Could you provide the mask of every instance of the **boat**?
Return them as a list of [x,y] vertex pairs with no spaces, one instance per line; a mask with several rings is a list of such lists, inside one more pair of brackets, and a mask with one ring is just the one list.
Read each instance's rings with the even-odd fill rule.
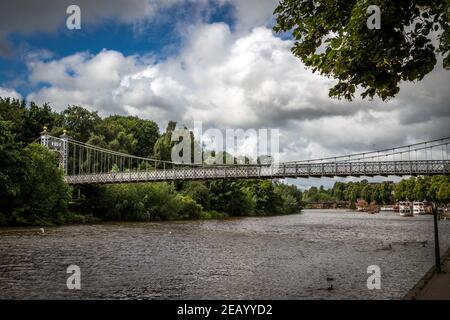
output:
[[400,216],[413,216],[413,213],[412,206],[411,202],[407,201],[400,201],[399,204],[399,212]]
[[415,201],[414,203],[413,201],[413,214],[416,215],[425,215],[427,213],[426,210],[427,205],[426,202]]

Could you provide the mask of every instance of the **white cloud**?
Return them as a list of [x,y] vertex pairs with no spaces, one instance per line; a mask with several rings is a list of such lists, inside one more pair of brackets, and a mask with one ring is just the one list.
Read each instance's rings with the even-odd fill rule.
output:
[[264,26],[270,23],[273,18],[273,12],[277,6],[279,0],[221,0],[218,2],[225,3],[231,3],[235,8],[235,16],[237,23],[237,29],[250,29],[256,26]]
[[21,99],[22,99],[21,93],[20,95],[16,90],[9,88],[0,87],[0,97],[5,98]]
[[71,104],[80,104],[106,115],[113,113],[137,115],[156,120],[162,127],[170,118],[191,126],[195,119],[204,122],[205,127],[230,128],[280,128],[282,133],[280,144],[284,157],[290,160],[335,155],[357,151],[370,150],[448,135],[449,109],[447,104],[450,94],[446,87],[450,80],[450,73],[438,69],[421,82],[414,84],[404,84],[398,97],[386,104],[377,100],[351,102],[335,100],[328,97],[328,89],[334,81],[307,71],[301,62],[290,53],[292,42],[278,38],[266,27],[256,28],[246,33],[234,33],[223,23],[206,25],[196,25],[188,34],[184,46],[178,55],[156,62],[140,56],[125,56],[116,51],[104,50],[95,55],[87,53],[79,53],[57,60],[30,60],[28,65],[30,70],[29,79],[32,84],[45,83],[45,87],[28,95],[27,99],[41,103],[47,101],[60,110]]

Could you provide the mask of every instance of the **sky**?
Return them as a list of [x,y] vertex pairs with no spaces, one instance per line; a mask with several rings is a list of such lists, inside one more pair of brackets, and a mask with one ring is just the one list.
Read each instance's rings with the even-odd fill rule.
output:
[[[385,148],[449,136],[450,130],[450,72],[444,70],[440,61],[431,73],[418,83],[402,83],[400,94],[386,103],[378,99],[364,100],[357,98],[351,102],[328,98],[328,90],[336,81],[316,74],[291,54],[292,40],[288,34],[275,34],[272,29],[274,22],[273,11],[279,1],[273,0],[130,0],[88,1],[45,0],[37,1],[14,0],[0,2],[0,95],[21,98],[41,104],[47,102],[58,112],[70,105],[80,105],[105,116],[112,114],[133,115],[156,121],[163,131],[170,119],[191,128],[194,121],[202,121],[204,128],[279,129],[281,160],[292,160],[325,157]],[[77,4],[81,10],[81,30],[70,30],[66,28],[67,6]],[[296,183],[302,186],[328,184],[333,180],[301,180]]]

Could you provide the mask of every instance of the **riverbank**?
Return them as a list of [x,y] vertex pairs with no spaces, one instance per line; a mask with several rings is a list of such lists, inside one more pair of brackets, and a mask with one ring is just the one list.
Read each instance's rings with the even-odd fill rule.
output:
[[433,266],[413,288],[405,295],[404,300],[450,300],[450,249],[449,247],[442,259],[441,273],[437,273],[435,266]]
[[[280,216],[301,214],[304,209],[302,208],[296,212],[285,214],[268,214],[259,216],[255,215],[250,215],[234,216],[223,212],[211,211],[203,211],[198,218],[182,218],[166,220],[159,219],[137,220],[116,220],[112,219],[108,220],[98,218],[92,215],[75,215],[81,218],[67,220],[63,223],[55,224],[50,223],[32,224],[10,225],[0,225],[0,231],[9,229],[19,231],[21,230],[26,231],[38,231],[42,228],[47,228],[67,226],[90,226],[99,224],[114,223],[144,223],[185,222],[189,221],[196,222],[194,221],[223,220],[245,218],[253,218],[257,217],[261,218],[268,217],[266,218]],[[344,209],[338,209],[344,211]]]

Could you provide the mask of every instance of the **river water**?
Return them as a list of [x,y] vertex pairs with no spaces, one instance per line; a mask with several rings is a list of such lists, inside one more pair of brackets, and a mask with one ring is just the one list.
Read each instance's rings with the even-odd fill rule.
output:
[[[302,214],[260,218],[238,218],[223,220],[139,223],[112,223],[46,228],[44,235],[36,228],[0,228],[0,299],[63,298],[92,299],[255,299],[397,299],[406,294],[433,264],[434,250],[432,216],[399,217],[393,213],[368,214],[333,210],[304,210]],[[81,272],[81,290],[69,290],[66,285],[68,265],[79,265]],[[378,265],[381,270],[381,289],[368,290],[367,285],[367,269],[368,265]],[[442,253],[450,244],[450,221],[439,221]],[[334,290],[327,290],[331,283]]]

